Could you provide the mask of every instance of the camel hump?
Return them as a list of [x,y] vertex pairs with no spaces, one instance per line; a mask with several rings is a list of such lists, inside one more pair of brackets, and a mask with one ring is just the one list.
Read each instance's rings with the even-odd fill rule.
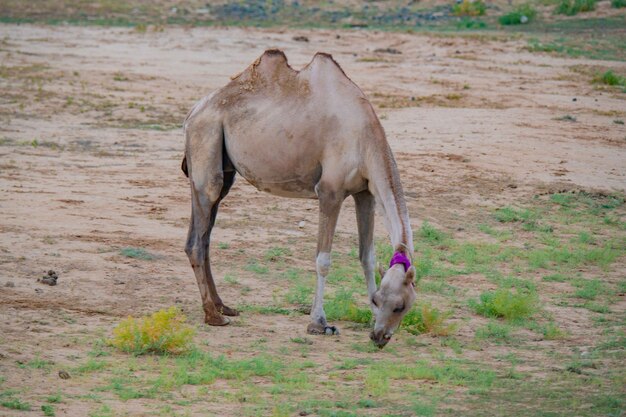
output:
[[309,64],[303,70],[310,70],[310,76],[316,86],[324,85],[331,89],[338,88],[353,97],[364,98],[365,96],[362,91],[347,75],[331,54],[323,52],[317,52]]

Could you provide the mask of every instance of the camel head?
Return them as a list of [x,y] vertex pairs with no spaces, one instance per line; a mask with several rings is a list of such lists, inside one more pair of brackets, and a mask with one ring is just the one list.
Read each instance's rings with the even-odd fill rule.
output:
[[380,286],[371,298],[370,302],[375,321],[374,328],[370,335],[370,339],[381,349],[389,342],[393,334],[400,324],[404,316],[411,308],[416,298],[415,289],[415,269],[404,255],[405,263],[393,263],[386,272],[379,266],[382,279]]

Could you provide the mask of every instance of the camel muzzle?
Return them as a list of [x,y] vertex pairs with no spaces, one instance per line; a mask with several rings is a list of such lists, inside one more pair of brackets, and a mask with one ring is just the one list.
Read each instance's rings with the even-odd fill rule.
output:
[[392,335],[392,333],[387,333],[383,331],[372,331],[370,334],[370,338],[377,346],[380,349],[384,348],[386,345],[391,339]]

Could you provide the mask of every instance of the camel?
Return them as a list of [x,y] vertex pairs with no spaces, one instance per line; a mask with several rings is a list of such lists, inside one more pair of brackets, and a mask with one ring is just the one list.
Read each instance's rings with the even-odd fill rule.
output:
[[[382,127],[369,101],[329,54],[319,52],[300,72],[291,68],[284,53],[276,49],[265,51],[258,59],[226,85],[200,100],[191,110],[184,123],[186,142],[182,168],[190,183],[192,205],[191,218],[185,250],[195,274],[200,291],[207,324],[217,326],[229,324],[228,316],[237,316],[238,312],[224,304],[218,294],[210,266],[209,245],[220,202],[226,197],[238,173],[259,190],[283,197],[317,199],[319,203],[319,226],[316,261],[317,284],[307,330],[309,334],[339,334],[338,328],[327,323],[323,305],[325,281],[331,265],[331,248],[341,204],[348,195],[355,201],[359,241],[359,256],[365,276],[370,304],[375,322],[370,338],[381,348],[387,344],[416,299],[414,287],[415,268],[411,264],[413,247],[411,227],[396,163]],[[394,251],[388,270],[381,269],[381,283],[378,289],[375,281],[374,214],[376,205],[381,209]]]

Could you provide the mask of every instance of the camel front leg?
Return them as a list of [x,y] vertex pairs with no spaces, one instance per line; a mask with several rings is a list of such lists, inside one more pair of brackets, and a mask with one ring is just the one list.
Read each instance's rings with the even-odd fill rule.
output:
[[338,218],[344,196],[334,192],[326,192],[319,187],[318,192],[319,204],[320,208],[318,242],[316,261],[317,281],[315,296],[311,312],[311,322],[306,329],[309,334],[325,334],[330,335],[339,333],[338,329],[334,326],[329,326],[327,322],[323,306],[323,301],[326,278],[330,270],[332,242]]
[[375,197],[367,190],[354,195],[359,238],[359,258],[365,275],[370,303],[377,289],[375,279],[375,262],[374,231]]

